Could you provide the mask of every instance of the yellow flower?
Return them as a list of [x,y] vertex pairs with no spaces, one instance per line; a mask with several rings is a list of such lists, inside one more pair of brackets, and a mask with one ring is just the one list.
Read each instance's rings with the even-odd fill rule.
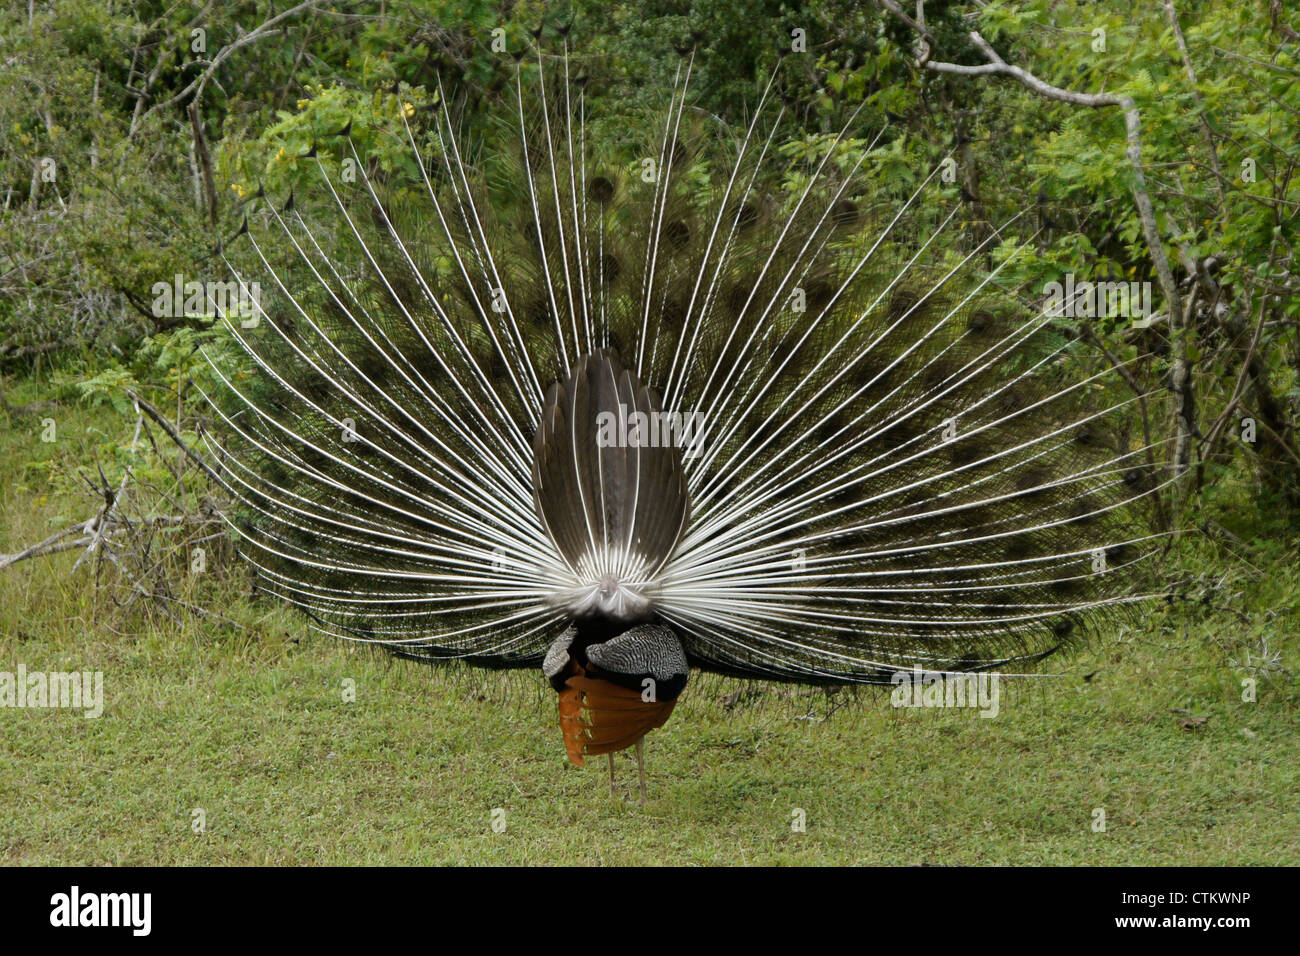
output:
[[297,108],[301,110],[310,102],[306,99],[299,99],[297,102]]
[[403,104],[403,115],[409,118],[415,113],[413,106],[409,102]]

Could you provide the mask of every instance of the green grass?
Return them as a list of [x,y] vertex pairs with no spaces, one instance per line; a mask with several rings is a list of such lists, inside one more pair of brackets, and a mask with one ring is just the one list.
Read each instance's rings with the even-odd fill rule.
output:
[[[1057,678],[1003,684],[1000,715],[890,708],[888,695],[865,695],[823,718],[834,701],[767,690],[756,705],[722,706],[728,684],[698,681],[667,725],[647,739],[650,801],[636,804],[634,761],[618,758],[619,799],[608,796],[603,758],[582,769],[566,765],[552,702],[538,674],[489,677],[439,672],[310,634],[298,617],[266,601],[249,601],[240,575],[193,584],[191,595],[245,626],[115,612],[91,586],[94,573],[63,554],[0,571],[0,670],[103,670],[107,703],[99,720],[68,711],[0,709],[0,861],[12,864],[829,863],[940,864],[1295,864],[1300,862],[1300,754],[1294,662],[1300,647],[1300,571],[1287,542],[1244,561],[1197,536],[1180,551],[1178,569],[1228,577],[1208,606],[1152,607],[1139,623],[1054,666]],[[48,535],[47,521],[88,514],[71,491],[52,490],[40,460],[81,460],[95,449],[87,424],[109,433],[125,426],[108,411],[59,410],[63,438],[53,446],[36,443],[39,419],[15,420],[0,438],[0,553]],[[1284,667],[1260,681],[1257,703],[1242,702],[1239,661],[1265,639]],[[1180,728],[1175,708],[1210,717],[1197,730]],[[1105,808],[1107,831],[1092,832],[1093,808]],[[806,810],[806,833],[791,830],[794,809]],[[206,812],[205,833],[190,827],[196,807]],[[505,809],[506,831],[493,832],[491,814]],[[343,680],[355,681],[357,702],[343,701]]]

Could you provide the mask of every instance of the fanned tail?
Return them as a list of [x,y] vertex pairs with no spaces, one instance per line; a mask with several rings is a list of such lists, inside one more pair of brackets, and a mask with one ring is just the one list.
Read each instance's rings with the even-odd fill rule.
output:
[[[935,171],[906,195],[870,177],[875,145],[844,130],[815,142],[810,159],[782,160],[783,115],[764,98],[746,130],[728,131],[689,107],[687,58],[663,116],[645,140],[595,142],[586,129],[585,83],[574,83],[566,53],[514,67],[515,110],[478,149],[462,142],[444,91],[423,141],[406,125],[415,177],[369,171],[348,129],[337,138],[340,155],[356,159],[361,181],[344,191],[313,150],[322,205],[267,208],[268,227],[248,237],[271,291],[260,326],[225,321],[248,363],[219,369],[225,392],[212,398],[224,428],[207,439],[239,508],[229,516],[266,588],[311,611],[323,630],[430,659],[464,658],[485,666],[530,666],[604,584],[622,586],[628,618],[651,612],[676,627],[691,665],[721,672],[813,682],[881,681],[914,663],[935,671],[1024,666],[1082,638],[1095,624],[1140,598],[1135,567],[1156,548],[1143,516],[1144,501],[1162,486],[1154,444],[1143,444],[1129,425],[1137,401],[1112,368],[1093,366],[1064,315],[1069,303],[1028,309],[1000,286],[1027,241],[1014,217],[958,259],[939,252],[961,207],[940,194]],[[692,447],[602,447],[588,430],[619,408],[693,423]],[[987,275],[973,265],[997,242],[1006,253]]]

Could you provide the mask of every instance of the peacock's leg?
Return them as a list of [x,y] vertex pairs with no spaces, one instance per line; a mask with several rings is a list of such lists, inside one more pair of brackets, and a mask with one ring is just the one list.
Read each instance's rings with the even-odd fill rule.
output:
[[607,754],[609,773],[609,782],[611,799],[616,799],[615,788],[614,764],[612,751]]
[[635,746],[638,764],[639,778],[640,798],[642,805],[645,802],[647,793],[645,779],[645,771],[643,753],[643,738],[636,741]]

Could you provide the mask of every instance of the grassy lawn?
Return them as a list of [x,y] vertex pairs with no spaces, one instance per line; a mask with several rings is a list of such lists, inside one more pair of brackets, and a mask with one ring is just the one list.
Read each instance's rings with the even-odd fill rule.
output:
[[[1201,570],[1228,581],[1206,605],[1153,606],[1139,620],[1052,668],[1058,677],[1003,683],[999,716],[982,720],[975,711],[892,709],[887,692],[847,701],[765,688],[728,709],[730,684],[698,680],[666,726],[647,740],[650,801],[637,805],[635,760],[618,758],[619,799],[608,796],[603,757],[582,770],[566,765],[550,692],[538,675],[489,676],[440,672],[311,634],[300,618],[264,600],[250,600],[243,576],[195,585],[192,597],[242,625],[117,613],[95,594],[89,565],[71,573],[75,552],[22,563],[0,573],[0,670],[102,670],[107,703],[98,720],[71,711],[0,708],[0,862],[12,864],[379,864],[463,863],[1300,864],[1300,755],[1294,663],[1300,648],[1300,576],[1293,547],[1282,545],[1262,568],[1197,534],[1178,555],[1180,573]],[[86,516],[85,500],[52,486],[43,462],[92,454],[96,432],[123,428],[112,412],[63,409],[59,443],[38,444],[39,418],[13,419],[0,438],[0,552],[12,552],[49,534],[50,522]],[[1261,655],[1263,642],[1282,657],[1259,681],[1256,703],[1241,700],[1244,654]],[[791,828],[796,808],[806,813],[806,833]],[[492,829],[493,810],[504,810],[505,831]],[[1093,830],[1095,809],[1105,810],[1105,832]],[[1187,716],[1209,719],[1188,729],[1178,722]]]

